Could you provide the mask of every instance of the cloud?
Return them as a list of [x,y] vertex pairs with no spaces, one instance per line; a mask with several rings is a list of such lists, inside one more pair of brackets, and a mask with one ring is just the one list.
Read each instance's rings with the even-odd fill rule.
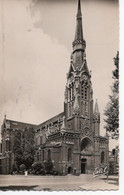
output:
[[[6,114],[8,118],[16,120],[34,123],[40,123],[45,120],[63,110],[64,93],[64,89],[66,78],[65,70],[68,70],[69,53],[65,46],[59,44],[57,40],[50,37],[49,35],[45,34],[41,28],[39,29],[34,28],[33,24],[33,20],[37,20],[37,18],[32,18],[28,9],[29,4],[26,0],[22,2],[14,0],[12,5],[16,7],[12,13],[10,5],[5,2],[4,8],[5,20],[5,40],[4,44],[5,50],[4,49],[5,67],[4,78],[5,82],[4,86],[5,94],[5,98],[2,104],[3,111],[0,115]],[[16,15],[16,20],[13,20],[15,15]]]
[[[30,0],[5,0],[0,2],[3,2],[3,8],[1,13],[3,13],[3,20],[2,33],[2,37],[0,37],[0,52],[4,58],[1,64],[0,89],[1,93],[0,100],[1,107],[0,112],[1,119],[3,119],[3,115],[6,114],[8,118],[16,120],[34,123],[39,123],[57,114],[63,110],[64,88],[66,81],[66,74],[69,68],[69,57],[71,53],[71,46],[74,36],[76,19],[77,1],[62,1]],[[113,58],[115,56],[118,49],[118,6],[117,1],[104,1],[100,0],[96,1],[88,0],[82,1],[82,10],[84,35],[87,44],[86,51],[88,66],[92,71],[92,79],[94,94],[94,99],[97,97],[101,114],[101,132],[104,133],[103,126],[103,110],[105,107],[108,100],[108,94],[110,94],[110,87],[112,80],[112,70],[114,69]],[[0,55],[0,60],[2,59]]]

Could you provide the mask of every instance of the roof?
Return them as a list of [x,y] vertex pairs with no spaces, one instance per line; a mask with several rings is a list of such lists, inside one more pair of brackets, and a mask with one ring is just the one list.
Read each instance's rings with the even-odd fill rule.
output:
[[22,122],[20,122],[12,120],[6,119],[5,122],[6,127],[14,129],[19,129],[22,130],[20,129],[30,128],[34,128],[38,125]]
[[11,120],[5,118],[3,124],[5,124],[6,128],[13,129],[19,129],[21,130],[27,128],[32,128],[36,129],[44,127],[44,126],[49,124],[52,123],[56,122],[57,121],[64,116],[64,112],[61,113],[53,117],[42,123],[38,125],[28,123],[22,122]]
[[46,125],[50,125],[48,124],[53,123],[57,121],[58,121],[58,119],[62,118],[64,116],[64,112],[61,113],[51,118],[37,126],[39,128],[41,128],[45,126]]

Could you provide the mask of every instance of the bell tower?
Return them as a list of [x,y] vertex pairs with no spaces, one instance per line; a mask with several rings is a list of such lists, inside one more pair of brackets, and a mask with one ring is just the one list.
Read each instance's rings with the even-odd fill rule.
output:
[[65,92],[65,96],[64,109],[67,127],[69,127],[70,125],[69,124],[72,119],[74,119],[71,125],[73,124],[73,130],[75,131],[79,131],[80,129],[84,130],[85,126],[89,129],[91,129],[92,124],[93,108],[93,93],[91,79],[91,75],[88,69],[86,58],[86,51],[85,53],[86,45],[86,41],[84,40],[82,24],[81,1],[79,0],[78,1],[78,6],[76,18],[76,28],[74,40],[72,44],[73,50],[71,55],[69,73],[68,71],[67,78],[67,82]]

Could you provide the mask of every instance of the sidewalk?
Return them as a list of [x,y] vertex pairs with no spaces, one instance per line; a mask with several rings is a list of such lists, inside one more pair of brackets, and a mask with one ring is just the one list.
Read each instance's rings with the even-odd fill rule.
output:
[[83,174],[79,176],[70,175],[64,176],[37,176],[29,175],[26,177],[23,175],[0,175],[0,189],[4,188],[3,187],[7,189],[11,187],[11,188],[16,189],[24,188],[26,190],[27,188],[38,191],[44,190],[47,191],[52,191],[57,190],[55,191],[62,190],[68,190],[66,191],[73,190],[77,190],[81,191],[86,190],[117,190],[119,189],[118,180],[118,176],[109,176],[108,180],[107,182],[107,177],[104,175],[97,177],[94,178],[93,175],[87,174]]
[[118,176],[109,176],[108,180],[107,182],[107,177],[105,176],[98,176],[100,177],[93,178],[92,182],[90,183],[85,183],[79,187],[83,190],[119,190]]

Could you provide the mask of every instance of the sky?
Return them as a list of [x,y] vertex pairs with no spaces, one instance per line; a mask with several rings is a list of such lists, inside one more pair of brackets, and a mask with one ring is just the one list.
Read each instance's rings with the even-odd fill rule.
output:
[[[66,74],[68,73],[70,62],[70,57],[72,50],[72,44],[74,37],[76,24],[77,0],[31,0],[5,0],[0,2],[0,16],[1,20],[0,27],[0,91],[0,123],[1,125],[5,114],[8,119],[30,123],[39,124],[63,111],[64,97],[64,93],[66,81]],[[104,110],[109,99],[108,96],[111,92],[111,86],[113,81],[112,76],[112,71],[115,68],[113,59],[119,49],[119,8],[117,0],[82,0],[81,3],[82,11],[83,29],[84,37],[86,41],[86,55],[88,67],[92,72],[93,98],[97,99],[101,116],[101,135],[105,134],[103,115]]]

